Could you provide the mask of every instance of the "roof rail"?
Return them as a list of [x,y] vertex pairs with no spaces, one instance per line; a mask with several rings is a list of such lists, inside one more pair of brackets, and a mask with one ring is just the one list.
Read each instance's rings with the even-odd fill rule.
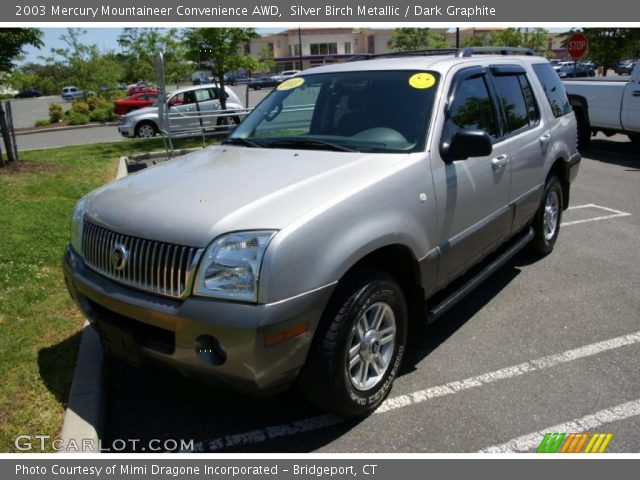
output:
[[391,58],[412,56],[454,55],[456,57],[470,57],[475,54],[487,54],[514,55],[518,54],[532,56],[536,55],[535,51],[529,48],[517,47],[495,46],[483,46],[479,47],[449,48],[427,49],[391,52],[380,54],[367,54],[369,53],[356,54],[347,61],[355,61],[385,58]]
[[459,49],[456,53],[456,57],[470,57],[474,54],[489,54],[512,55],[521,54],[519,55],[535,56],[536,54],[534,50],[529,48],[521,47],[495,46],[479,46],[477,47],[467,47]]

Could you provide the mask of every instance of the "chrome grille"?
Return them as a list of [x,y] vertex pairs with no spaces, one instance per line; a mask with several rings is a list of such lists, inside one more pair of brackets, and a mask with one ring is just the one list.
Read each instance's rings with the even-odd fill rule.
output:
[[[95,271],[117,282],[150,292],[174,298],[182,298],[186,296],[191,285],[202,249],[154,241],[120,234],[96,225],[85,220],[83,225],[82,252],[85,263]],[[113,259],[114,251],[119,245],[128,253],[124,268],[118,270]]]

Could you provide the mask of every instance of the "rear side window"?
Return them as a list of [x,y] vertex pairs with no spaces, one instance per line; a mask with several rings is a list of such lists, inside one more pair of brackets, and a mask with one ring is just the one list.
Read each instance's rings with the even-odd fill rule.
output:
[[551,107],[553,113],[556,118],[563,116],[571,112],[572,110],[567,97],[565,88],[559,76],[548,63],[533,64],[534,70],[543,87],[546,96]]
[[506,124],[506,131],[510,133],[535,125],[538,120],[538,113],[536,105],[529,82],[524,74],[512,74],[510,75],[499,75],[494,77],[494,79],[499,98],[503,108]]
[[491,137],[495,138],[497,134],[495,113],[492,104],[488,89],[483,76],[474,76],[462,80],[458,85],[455,91],[453,100],[448,110],[448,115],[446,129],[450,139],[457,130],[464,128],[478,129],[485,130]]

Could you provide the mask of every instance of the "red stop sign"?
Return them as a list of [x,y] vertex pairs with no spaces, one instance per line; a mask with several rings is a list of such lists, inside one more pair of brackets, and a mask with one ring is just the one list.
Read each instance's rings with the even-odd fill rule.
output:
[[585,35],[581,33],[575,33],[569,38],[567,46],[569,55],[574,59],[577,59],[583,56],[587,49],[588,45],[588,41]]

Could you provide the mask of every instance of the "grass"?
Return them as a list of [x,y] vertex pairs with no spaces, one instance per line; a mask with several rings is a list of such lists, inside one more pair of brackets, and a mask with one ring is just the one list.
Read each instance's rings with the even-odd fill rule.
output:
[[[0,168],[0,221],[3,234],[0,247],[0,452],[15,451],[14,438],[21,434],[45,434],[54,437],[59,434],[73,374],[83,318],[68,296],[59,263],[69,235],[69,216],[76,201],[84,194],[115,178],[118,156],[163,149],[161,138],[30,151],[21,154],[19,165]],[[202,145],[198,140],[182,140],[176,147],[184,148]]]

